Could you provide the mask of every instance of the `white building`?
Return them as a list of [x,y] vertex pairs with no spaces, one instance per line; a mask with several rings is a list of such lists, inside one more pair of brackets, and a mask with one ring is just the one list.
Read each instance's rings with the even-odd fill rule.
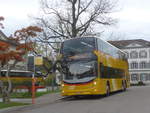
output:
[[110,43],[118,48],[123,50],[123,51],[127,53],[128,60],[129,66],[129,71],[131,76],[130,79],[131,83],[137,83],[139,81],[143,81],[145,83],[150,83],[150,42],[142,39],[138,39],[134,40],[125,40],[113,41],[109,41]]
[[[10,50],[14,51],[12,50],[16,51],[17,44],[11,40],[9,40],[7,36],[0,30],[0,41],[3,42],[8,43],[10,45],[9,50],[12,51]],[[24,62],[19,62],[15,65],[14,70],[27,70],[26,56],[25,54],[24,58]],[[11,66],[13,63],[13,61],[10,60],[9,63]],[[1,68],[4,69],[6,69],[6,67]]]

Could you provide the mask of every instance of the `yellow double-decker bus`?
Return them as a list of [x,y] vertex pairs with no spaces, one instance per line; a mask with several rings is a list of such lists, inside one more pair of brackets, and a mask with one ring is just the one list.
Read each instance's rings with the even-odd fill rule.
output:
[[101,95],[105,94],[108,95],[112,92],[120,90],[124,90],[125,91],[129,86],[129,79],[128,64],[125,53],[120,50],[107,42],[95,37],[80,37],[82,38],[77,38],[64,41],[62,44],[60,52],[61,56],[61,66],[63,75],[62,80],[62,95],[65,96],[87,95]]

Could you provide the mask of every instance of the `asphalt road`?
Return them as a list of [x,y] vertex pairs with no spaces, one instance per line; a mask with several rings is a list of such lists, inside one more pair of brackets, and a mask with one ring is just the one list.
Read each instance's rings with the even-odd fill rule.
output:
[[[21,110],[21,112],[20,113],[150,113],[150,86],[142,86],[140,87],[133,87],[129,88],[126,92],[119,92],[115,93],[108,97],[89,97],[78,99],[69,98],[67,99],[63,99],[56,102],[50,104],[46,104],[38,107],[30,107],[30,109]],[[17,111],[13,112],[13,110],[11,113],[17,113],[15,112]],[[18,113],[20,112],[17,112]]]

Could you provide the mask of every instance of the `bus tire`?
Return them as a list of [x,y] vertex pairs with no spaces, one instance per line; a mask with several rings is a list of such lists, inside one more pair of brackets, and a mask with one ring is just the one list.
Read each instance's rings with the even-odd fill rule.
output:
[[73,96],[74,99],[81,99],[81,96],[77,95]]
[[110,85],[108,83],[106,86],[106,96],[110,96]]
[[126,82],[124,81],[122,81],[122,90],[125,91],[126,91]]

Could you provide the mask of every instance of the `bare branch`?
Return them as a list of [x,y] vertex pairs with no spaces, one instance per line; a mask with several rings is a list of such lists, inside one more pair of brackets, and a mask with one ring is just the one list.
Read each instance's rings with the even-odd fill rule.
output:
[[[86,11],[91,4],[93,0],[90,0],[88,4],[80,11],[79,11],[81,7],[79,6],[78,5],[78,9],[77,20],[81,14]],[[79,1],[79,5],[81,5],[80,2],[80,0]]]
[[[45,18],[40,19],[40,21],[46,29],[50,29],[48,30],[55,35],[58,35],[63,37],[64,39],[73,38],[77,36],[82,36],[86,34],[93,29],[95,24],[107,26],[109,26],[116,23],[115,19],[113,19],[109,16],[110,12],[111,14],[116,5],[116,2],[112,2],[111,0],[73,0],[67,0],[64,2],[63,2],[60,0],[60,6],[50,5],[47,0],[43,0],[42,6],[44,14],[46,15]],[[48,20],[52,20],[51,24]],[[96,32],[94,29],[93,32]],[[93,33],[91,34],[95,34],[97,33]],[[63,8],[62,10],[60,9]]]

